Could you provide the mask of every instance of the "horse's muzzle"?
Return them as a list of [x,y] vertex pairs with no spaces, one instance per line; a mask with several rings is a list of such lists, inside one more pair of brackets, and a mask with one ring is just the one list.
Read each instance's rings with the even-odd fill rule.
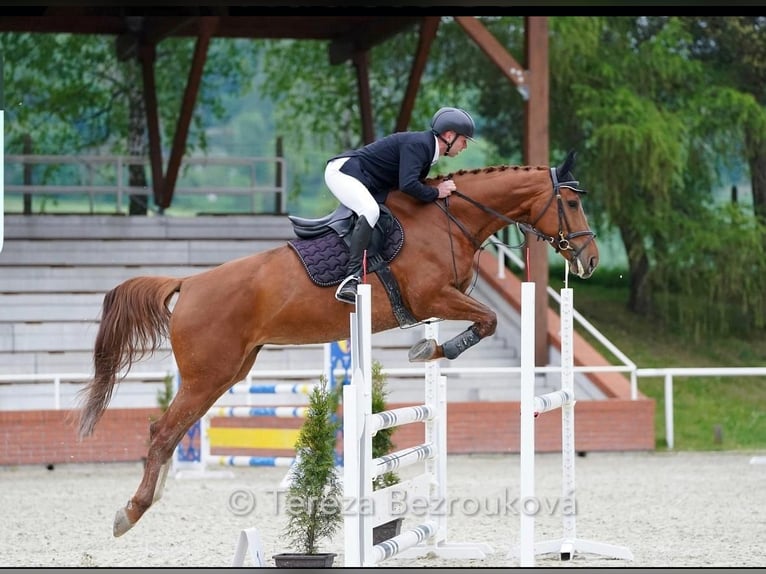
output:
[[586,279],[590,277],[598,265],[598,257],[594,256],[588,257],[584,262],[581,254],[573,256],[570,262],[570,271],[582,279]]

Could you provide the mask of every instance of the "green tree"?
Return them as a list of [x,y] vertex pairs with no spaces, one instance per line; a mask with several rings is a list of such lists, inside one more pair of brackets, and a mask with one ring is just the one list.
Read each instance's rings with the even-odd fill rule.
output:
[[[71,154],[99,152],[145,156],[148,151],[141,69],[137,59],[118,60],[112,37],[68,34],[0,33],[0,44],[5,60],[5,91],[7,103],[6,139],[8,149],[20,154],[23,135],[31,136],[36,154]],[[230,102],[249,88],[256,71],[255,44],[241,40],[215,39],[210,44],[203,82],[193,116],[186,152],[207,147],[206,130],[210,125],[228,116]],[[160,127],[166,147],[172,142],[194,48],[194,39],[170,38],[157,45],[155,70]],[[131,184],[146,185],[146,175],[142,167],[131,169]]]
[[[696,329],[704,325],[730,328],[737,324],[731,316],[724,322],[711,322],[717,302],[711,293],[735,289],[739,300],[751,302],[750,312],[760,306],[758,291],[763,287],[752,286],[751,267],[721,270],[707,278],[717,284],[702,291],[698,266],[687,265],[699,257],[692,258],[685,240],[692,235],[698,240],[696,253],[729,252],[731,248],[710,238],[725,235],[731,221],[729,213],[717,213],[712,201],[712,190],[719,185],[723,151],[738,144],[734,129],[721,130],[720,115],[721,103],[740,96],[731,86],[710,84],[710,70],[691,54],[692,38],[679,18],[606,18],[593,19],[555,18],[551,40],[552,60],[562,65],[552,77],[552,125],[565,126],[562,131],[579,140],[568,144],[584,151],[580,166],[594,192],[587,202],[599,225],[617,227],[628,255],[630,282],[629,308],[638,313],[658,312],[658,298],[680,295],[700,301],[693,319]],[[758,226],[745,226],[740,233],[759,235]],[[577,35],[579,50],[572,50],[568,39]],[[658,316],[678,325],[666,312]],[[553,135],[556,146],[564,144]],[[742,328],[753,328],[752,320]],[[681,272],[690,275],[684,281]]]
[[313,388],[309,396],[308,412],[296,443],[296,461],[291,470],[292,477],[287,492],[287,522],[283,533],[298,553],[317,554],[321,539],[331,538],[342,522],[342,489],[336,467],[335,444],[341,424],[337,413],[343,385],[331,389],[325,376],[321,376],[319,385]]
[[691,32],[694,39],[692,54],[710,66],[713,71],[713,80],[723,88],[730,88],[722,93],[718,103],[709,114],[717,123],[717,128],[723,132],[734,131],[741,139],[741,145],[726,150],[745,160],[749,168],[752,189],[754,213],[766,222],[766,16],[728,16],[712,18],[684,18],[683,22]]

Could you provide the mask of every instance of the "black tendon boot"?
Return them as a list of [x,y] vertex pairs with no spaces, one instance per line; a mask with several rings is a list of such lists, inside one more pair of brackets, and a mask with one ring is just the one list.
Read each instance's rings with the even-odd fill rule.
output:
[[335,297],[340,301],[355,304],[355,299],[357,292],[357,285],[361,282],[363,255],[369,244],[373,230],[364,216],[360,216],[357,221],[351,234],[349,254],[349,260],[347,268],[347,276],[336,291]]

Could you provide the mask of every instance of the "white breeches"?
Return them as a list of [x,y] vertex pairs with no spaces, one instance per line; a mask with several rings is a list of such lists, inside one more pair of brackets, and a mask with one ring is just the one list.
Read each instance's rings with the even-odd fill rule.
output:
[[344,157],[330,161],[325,168],[325,181],[332,194],[344,205],[354,211],[357,215],[365,217],[370,226],[374,227],[379,218],[380,212],[379,205],[367,188],[357,179],[341,172],[340,168],[349,158]]

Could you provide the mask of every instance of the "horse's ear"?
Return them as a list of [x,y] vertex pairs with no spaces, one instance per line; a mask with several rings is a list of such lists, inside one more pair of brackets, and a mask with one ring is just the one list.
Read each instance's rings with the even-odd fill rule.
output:
[[561,165],[557,167],[557,173],[560,178],[572,172],[576,161],[576,153],[574,150],[570,150],[567,154],[565,159]]

